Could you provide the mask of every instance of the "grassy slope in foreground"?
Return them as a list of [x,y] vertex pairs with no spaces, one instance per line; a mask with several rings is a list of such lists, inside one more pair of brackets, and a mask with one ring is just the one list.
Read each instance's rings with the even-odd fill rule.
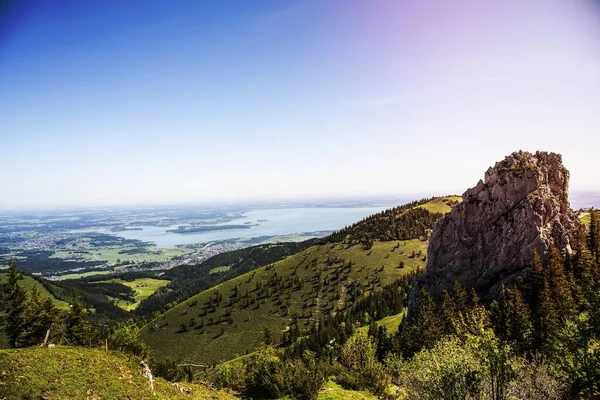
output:
[[[53,349],[35,347],[22,349],[0,350],[0,398],[9,400],[29,398],[60,399],[171,399],[193,399],[232,400],[240,398],[233,394],[208,388],[200,384],[181,383],[181,386],[192,390],[189,395],[181,392],[170,383],[160,378],[156,378],[154,391],[150,390],[148,381],[142,374],[142,370],[136,361],[118,352],[106,352],[96,349],[60,346]],[[345,390],[332,382],[327,382],[319,394],[317,400],[375,400],[376,396],[363,392]]]
[[[39,282],[30,276],[23,275],[23,279],[19,281],[19,285],[23,286],[25,288],[29,291],[36,285],[40,291],[41,295],[44,297],[50,298],[58,309],[65,310],[69,310],[69,304],[64,301],[56,299],[52,294],[48,292],[44,286]],[[0,273],[0,284],[7,283],[8,279],[8,273]]]
[[[312,320],[318,320],[319,316],[349,303],[349,287],[354,284],[363,294],[392,282],[400,276],[425,264],[421,257],[411,257],[413,251],[425,253],[428,243],[416,239],[407,241],[375,242],[371,250],[364,250],[360,245],[350,246],[339,244],[329,244],[313,246],[276,263],[271,267],[263,267],[205,291],[181,303],[142,329],[141,336],[159,356],[167,356],[191,362],[212,364],[227,360],[251,351],[263,341],[265,328],[269,328],[276,340],[296,318],[299,329],[304,330]],[[233,304],[228,304],[236,289],[240,298]],[[274,281],[276,276],[281,290],[277,290]],[[180,333],[182,323],[186,326],[187,331]],[[398,268],[401,261],[406,265],[403,269]],[[263,292],[257,291],[257,285],[261,285]],[[216,300],[219,296],[223,299],[218,305]],[[349,260],[353,265],[347,267]]]
[[378,400],[377,396],[371,394],[367,392],[361,391],[357,391],[345,390],[335,383],[330,381],[326,383],[324,387],[321,390],[318,396],[318,400]]
[[209,389],[201,385],[184,383],[181,385],[192,390],[190,397],[182,393],[168,382],[161,379],[156,380],[154,394],[150,389],[148,380],[142,376],[142,371],[135,361],[118,352],[106,352],[95,349],[59,346],[53,349],[35,347],[22,349],[0,350],[0,398],[7,399],[39,398],[50,399],[212,399],[236,399],[233,395]]

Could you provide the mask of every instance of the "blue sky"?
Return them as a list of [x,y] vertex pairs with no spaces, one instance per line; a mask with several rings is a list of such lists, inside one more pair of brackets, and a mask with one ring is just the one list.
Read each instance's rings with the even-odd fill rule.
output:
[[186,203],[205,201],[418,193],[460,193],[476,183],[490,165],[516,149],[560,151],[571,173],[573,190],[599,190],[600,141],[600,6],[592,0],[418,1],[414,0],[200,1],[16,1],[0,18],[0,143],[2,155],[0,208],[100,205]]

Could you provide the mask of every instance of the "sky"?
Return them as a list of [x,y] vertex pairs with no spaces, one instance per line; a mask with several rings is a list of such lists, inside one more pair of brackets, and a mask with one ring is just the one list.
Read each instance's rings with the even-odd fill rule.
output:
[[221,201],[387,195],[413,193],[439,194],[460,193],[477,183],[487,168],[517,149],[558,151],[571,172],[571,190],[600,192],[600,2],[593,0],[363,0],[236,1],[18,0],[0,0],[0,208],[174,204]]

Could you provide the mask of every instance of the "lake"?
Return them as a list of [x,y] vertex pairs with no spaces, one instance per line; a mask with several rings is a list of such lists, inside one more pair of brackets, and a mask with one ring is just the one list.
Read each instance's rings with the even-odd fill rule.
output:
[[[128,239],[135,239],[154,243],[160,248],[170,248],[180,245],[200,243],[238,238],[250,238],[262,236],[274,236],[312,232],[337,230],[360,220],[365,217],[392,207],[394,205],[381,205],[376,207],[317,207],[275,208],[244,212],[244,216],[224,223],[211,225],[233,225],[258,224],[249,228],[221,230],[193,233],[181,233],[167,232],[167,230],[176,229],[180,225],[164,226],[128,226],[128,228],[139,228],[142,230],[131,230],[112,233]],[[572,208],[577,209],[583,207],[600,206],[600,193],[594,192],[573,192],[570,197]],[[396,204],[402,204],[407,201],[398,200]],[[99,231],[106,232],[106,228]]]
[[274,236],[310,232],[338,230],[365,217],[389,208],[390,206],[376,207],[321,208],[297,208],[271,209],[245,212],[243,217],[234,219],[225,223],[212,225],[242,225],[246,223],[257,224],[248,228],[220,230],[186,234],[170,232],[166,230],[178,228],[178,225],[166,227],[152,226],[139,226],[140,230],[132,230],[117,232],[113,234],[129,239],[134,239],[153,242],[160,248],[170,248],[180,245],[200,243],[237,238],[249,238],[263,236]]

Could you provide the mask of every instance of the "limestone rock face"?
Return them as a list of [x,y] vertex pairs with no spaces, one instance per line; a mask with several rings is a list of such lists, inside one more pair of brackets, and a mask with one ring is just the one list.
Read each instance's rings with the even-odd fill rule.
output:
[[417,281],[409,300],[409,310],[417,291],[424,287],[438,300],[444,289],[451,289],[456,281],[468,288],[474,288],[484,301],[491,301],[498,293],[503,282],[509,282],[530,269],[533,263],[534,249],[544,259],[551,244],[566,252],[571,252],[570,242],[572,233],[580,227],[580,222],[570,208],[568,197],[569,171],[562,165],[562,157],[556,153],[538,152],[534,154],[526,152],[515,152],[486,171],[485,178],[462,195],[463,202],[457,205],[436,224],[431,237],[427,257],[428,261],[425,275]]

